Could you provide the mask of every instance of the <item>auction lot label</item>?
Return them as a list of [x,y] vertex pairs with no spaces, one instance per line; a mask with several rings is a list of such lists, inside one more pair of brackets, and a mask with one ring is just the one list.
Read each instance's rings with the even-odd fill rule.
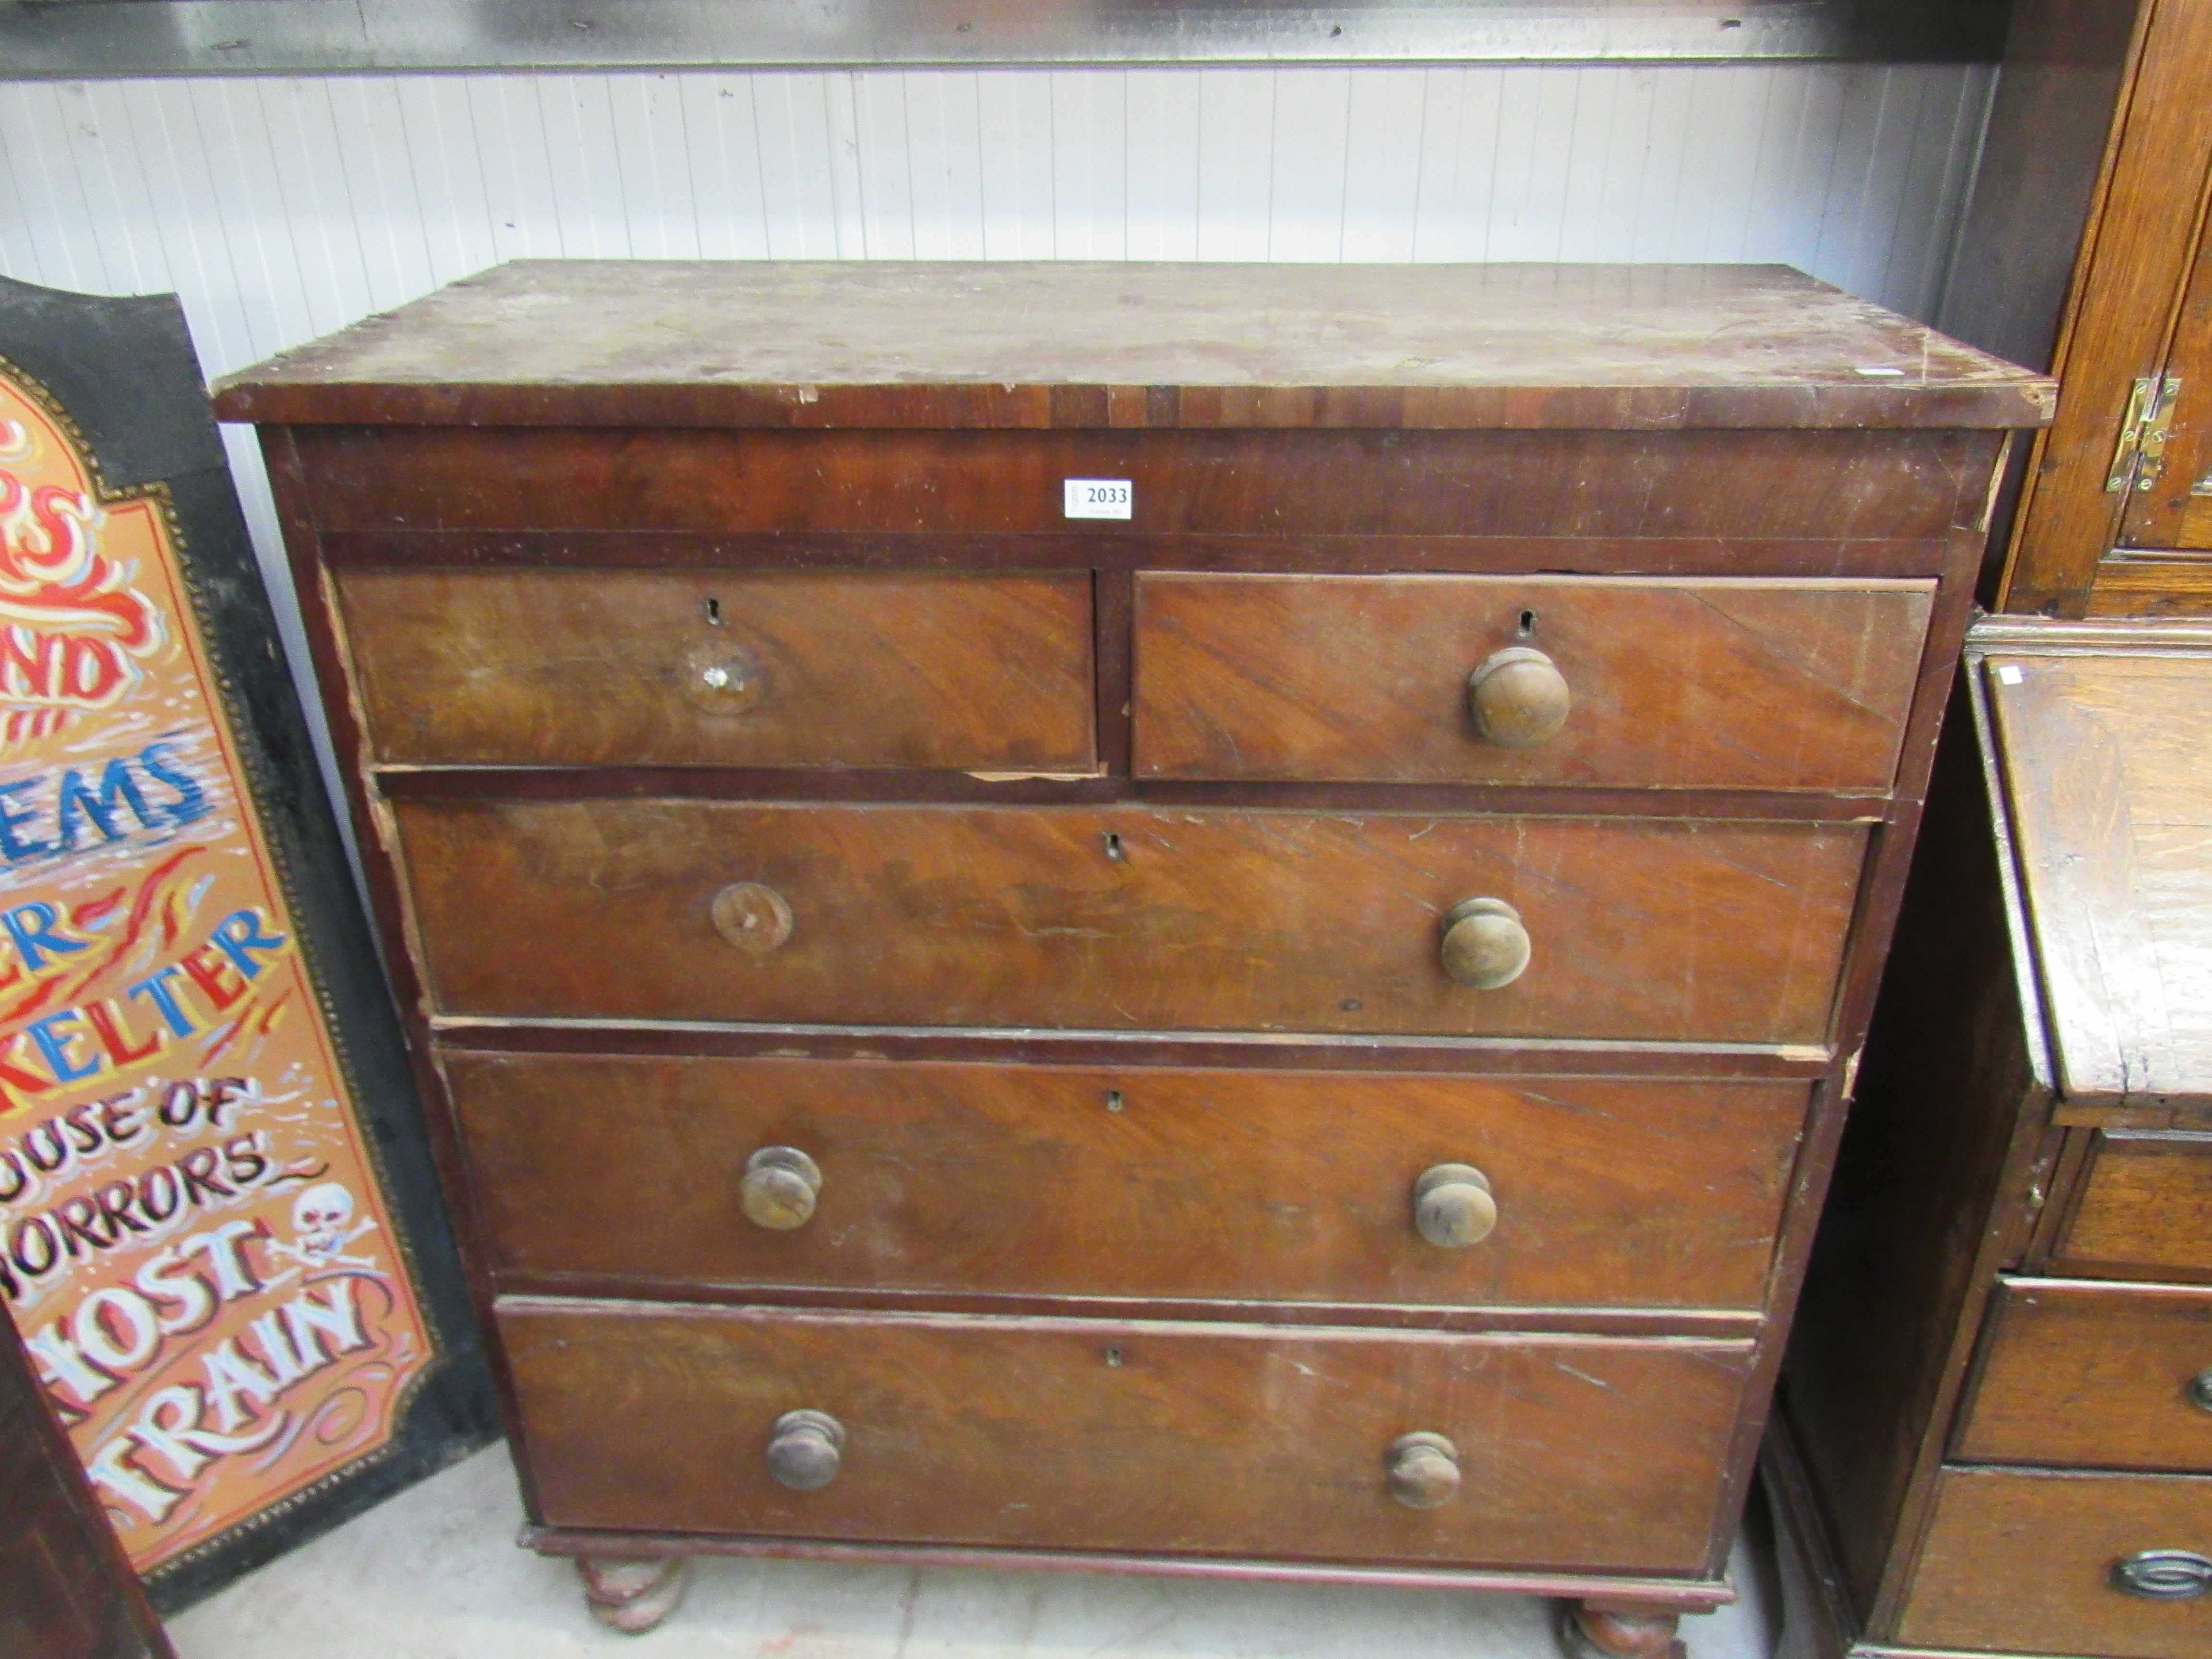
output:
[[131,1559],[143,1573],[380,1449],[433,1355],[426,1328],[242,769],[178,560],[166,496],[157,491],[103,499],[83,446],[41,392],[0,366],[0,1292]]

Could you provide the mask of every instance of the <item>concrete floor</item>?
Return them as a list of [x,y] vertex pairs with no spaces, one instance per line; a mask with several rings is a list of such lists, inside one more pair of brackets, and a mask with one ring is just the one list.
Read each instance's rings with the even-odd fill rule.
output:
[[[653,1635],[634,1639],[602,1629],[587,1616],[573,1570],[514,1547],[521,1512],[505,1448],[494,1446],[238,1583],[173,1620],[170,1633],[183,1659],[553,1659],[623,1650],[644,1659],[1035,1659],[1080,1654],[1215,1659],[1555,1659],[1550,1604],[1525,1597],[1107,1577],[1060,1572],[1015,1573],[711,1559],[698,1561],[687,1602]],[[1716,1613],[1682,1622],[1692,1659],[1768,1659],[1773,1650],[1763,1559],[1740,1544],[1732,1573],[1743,1600]]]

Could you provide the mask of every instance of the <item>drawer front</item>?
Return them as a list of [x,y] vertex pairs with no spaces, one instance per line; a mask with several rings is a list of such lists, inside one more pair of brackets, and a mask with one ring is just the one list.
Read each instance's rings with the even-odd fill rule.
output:
[[2100,1276],[2212,1278],[2212,1133],[2113,1132],[2098,1134],[2076,1207],[2057,1255],[2063,1271]]
[[374,750],[381,761],[420,764],[643,764],[1091,770],[1097,766],[1089,576],[830,572],[687,572],[351,568],[337,574],[337,594]]
[[[1759,1307],[1808,1087],[1802,1084],[1521,1079],[448,1053],[442,1058],[498,1268],[508,1273],[590,1273],[659,1284],[748,1284],[1018,1294],[1406,1304]],[[749,1159],[775,1146],[796,1149],[813,1164],[812,1211],[793,1226],[757,1225],[744,1205]],[[1439,1206],[1473,1206],[1486,1237],[1439,1247],[1415,1227],[1414,1188],[1427,1170],[1468,1165],[1489,1182],[1490,1200],[1445,1192]],[[755,1171],[754,1206],[772,1205],[784,1177]],[[787,1224],[806,1206],[763,1211]]]
[[1935,1513],[1895,1639],[1896,1644],[1934,1648],[1990,1649],[2025,1653],[2113,1656],[2113,1659],[2200,1659],[2212,1650],[2212,1593],[2164,1601],[2127,1592],[2115,1583],[2115,1566],[2148,1551],[2174,1551],[2212,1559],[2212,1477],[2133,1474],[2039,1474],[2026,1471],[1947,1468],[1940,1477]]
[[[1435,575],[1140,575],[1136,583],[1135,758],[1139,775],[1173,778],[1339,780],[1886,791],[1892,780],[1933,603],[1934,583],[1741,580],[1674,580]],[[1549,721],[1518,702],[1529,695],[1565,700],[1565,723],[1525,748]],[[1488,726],[1470,710],[1470,675],[1492,671],[1473,694],[1494,717]],[[1509,649],[1525,653],[1514,664],[1492,659]]]
[[[1700,1571],[1750,1345],[1579,1338],[1414,1335],[1183,1324],[794,1313],[514,1299],[498,1305],[532,1479],[546,1521],[555,1526],[1143,1552]],[[829,1413],[843,1431],[835,1477],[815,1491],[790,1491],[769,1476],[766,1451],[778,1419],[794,1409]],[[1388,1455],[1399,1437],[1425,1431],[1451,1440],[1462,1476],[1456,1494],[1434,1509],[1411,1510],[1389,1496]]]
[[[677,801],[467,802],[416,799],[396,806],[421,935],[442,1007],[473,1014],[981,1026],[1525,1034],[1572,1037],[1818,1042],[1825,1033],[1866,833],[1856,825],[1075,809],[808,807]],[[1440,967],[1441,918],[1476,896],[1514,906],[1530,943],[1526,971],[1494,990],[1457,983]]]
[[2142,1468],[2212,1473],[2212,1291],[2163,1286],[2084,1285],[2029,1280],[2006,1284],[1994,1304],[1990,1352],[1955,1455],[1963,1459]]

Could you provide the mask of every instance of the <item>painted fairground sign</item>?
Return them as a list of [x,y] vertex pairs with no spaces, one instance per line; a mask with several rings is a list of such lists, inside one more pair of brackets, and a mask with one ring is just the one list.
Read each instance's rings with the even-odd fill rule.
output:
[[[426,1381],[452,1366],[453,1316],[428,1305],[416,1227],[394,1208],[387,1158],[356,1087],[343,1012],[311,953],[297,863],[317,849],[271,837],[267,745],[243,726],[202,559],[166,480],[124,488],[102,475],[96,445],[0,326],[0,1294],[135,1567],[147,1573],[222,1553],[223,1544],[389,1455]],[[485,1414],[446,1401],[436,1437],[472,1438]],[[0,324],[9,300],[76,300],[11,285],[0,292]],[[188,412],[214,442],[204,397]],[[372,1040],[396,1046],[386,1009]],[[297,815],[302,779],[280,792]],[[273,660],[264,600],[261,656]]]

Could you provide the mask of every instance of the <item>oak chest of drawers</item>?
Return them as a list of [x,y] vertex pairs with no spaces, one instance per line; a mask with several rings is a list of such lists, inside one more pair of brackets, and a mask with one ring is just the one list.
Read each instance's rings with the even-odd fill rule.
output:
[[2072,623],[1990,617],[1969,635],[1963,710],[1945,740],[1923,836],[1790,1352],[1767,1462],[1799,1562],[1804,1659],[1934,1651],[2195,1659],[2212,1650],[2212,825],[2206,733],[2212,731],[2212,626],[2185,623]]
[[720,1550],[1535,1589],[1572,1599],[1570,1639],[1620,1653],[1662,1650],[1676,1613],[1715,1606],[1916,823],[2004,432],[2045,419],[2049,385],[1779,268],[523,264],[501,268],[228,381],[222,414],[260,424],[394,976],[412,1024],[540,1549],[579,1557],[602,1616],[637,1628],[673,1602],[673,1558]]

